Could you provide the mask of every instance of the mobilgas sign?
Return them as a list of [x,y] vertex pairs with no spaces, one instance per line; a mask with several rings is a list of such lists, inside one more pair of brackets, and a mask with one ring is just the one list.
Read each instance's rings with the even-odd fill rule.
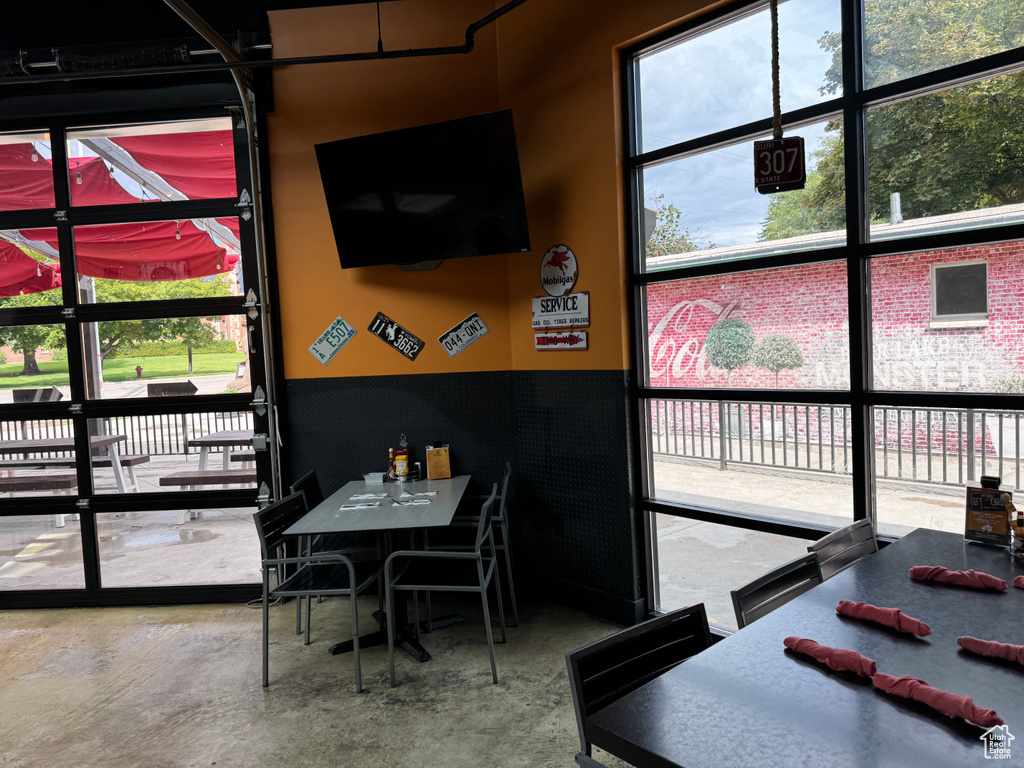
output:
[[456,355],[490,331],[477,313],[474,313],[457,325],[440,336],[438,340],[450,358]]
[[379,311],[367,329],[394,349],[400,352],[410,360],[414,360],[424,346],[423,341],[400,326],[393,320]]
[[309,352],[324,365],[328,364],[333,358],[356,334],[356,330],[347,323],[340,315],[320,336],[309,348]]
[[589,295],[586,291],[557,297],[534,297],[533,302],[533,308],[532,327],[536,329],[543,328],[564,328],[589,326]]
[[540,274],[542,286],[547,294],[551,296],[562,296],[571,293],[578,279],[578,266],[576,258],[572,251],[565,245],[555,245],[548,250],[542,259]]

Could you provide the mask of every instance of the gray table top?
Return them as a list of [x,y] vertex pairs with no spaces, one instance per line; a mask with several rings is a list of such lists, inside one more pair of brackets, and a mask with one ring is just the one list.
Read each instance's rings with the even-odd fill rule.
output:
[[[75,442],[74,437],[60,437],[23,440],[15,440],[0,442],[0,455],[19,454],[42,452],[70,451],[75,449]],[[89,439],[91,447],[96,448],[105,447],[128,440],[126,435],[120,434],[116,435],[92,435]]]
[[204,435],[189,437],[187,442],[190,447],[226,447],[250,445],[253,439],[253,430],[228,430]]
[[[921,704],[881,693],[865,678],[832,671],[808,658],[784,650],[783,641],[789,634],[809,638],[825,645],[856,650],[876,661],[878,671],[897,676],[913,675],[940,689],[972,697],[977,706],[994,709],[1018,740],[1006,765],[1024,764],[1024,667],[960,651],[956,638],[963,635],[1024,645],[1024,591],[1011,586],[1012,577],[1024,574],[1024,564],[1012,560],[1006,551],[964,542],[958,534],[918,529],[593,715],[594,743],[641,768],[688,766],[830,766],[953,766],[988,765],[980,737],[986,729],[940,715]],[[930,625],[933,634],[921,638],[837,615],[834,608],[842,598],[895,608]],[[907,572],[913,565],[941,565],[954,570],[976,569],[1007,580],[1006,593],[911,581]]]
[[[350,532],[364,532],[449,526],[471,476],[463,475],[448,479],[398,483],[368,484],[363,481],[352,481],[343,486],[315,507],[300,520],[285,531],[285,535],[313,535]],[[425,491],[437,491],[436,495],[423,497],[430,500],[429,504],[410,506],[396,506],[391,503],[405,492],[412,494]],[[343,504],[371,503],[380,501],[380,507],[341,510]],[[353,500],[354,495],[388,493],[387,499]]]

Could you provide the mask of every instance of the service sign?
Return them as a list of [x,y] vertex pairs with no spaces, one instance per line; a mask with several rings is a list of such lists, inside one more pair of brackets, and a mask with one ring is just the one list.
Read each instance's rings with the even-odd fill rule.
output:
[[589,326],[589,293],[583,292],[557,297],[533,297],[533,308],[532,327],[536,329],[545,328],[565,328]]
[[801,136],[774,140],[758,141],[754,142],[755,186],[757,193],[767,194],[804,188],[806,182],[804,140]]
[[489,329],[477,313],[474,313],[457,325],[440,336],[438,340],[450,358],[458,354],[470,345],[488,333]]
[[393,320],[379,311],[367,329],[394,349],[402,354],[410,360],[414,360],[426,344],[420,339],[400,326]]
[[325,366],[332,361],[333,357],[356,335],[356,330],[347,323],[340,315],[320,336],[309,348],[310,353]]
[[542,286],[546,293],[551,296],[561,296],[571,293],[578,279],[578,265],[575,255],[566,245],[555,245],[548,250],[542,259],[540,274]]
[[553,332],[535,333],[535,350],[587,350],[587,331],[574,331],[572,332]]

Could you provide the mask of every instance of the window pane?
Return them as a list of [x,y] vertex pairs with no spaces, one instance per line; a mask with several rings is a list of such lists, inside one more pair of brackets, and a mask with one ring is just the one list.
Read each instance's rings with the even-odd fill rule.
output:
[[872,241],[942,232],[980,228],[1024,221],[1024,175],[1021,170],[1024,139],[1019,128],[1024,117],[1024,71],[869,109],[867,147]]
[[237,197],[232,129],[230,117],[206,120],[159,124],[75,129],[68,132],[69,179],[73,206],[122,204],[153,201],[233,198]]
[[0,238],[10,238],[10,240],[0,239],[0,309],[31,306],[58,305],[62,303],[62,295],[59,289],[62,283],[59,262],[56,250],[43,243],[29,242],[18,231],[9,230],[0,233]]
[[852,455],[852,436],[849,406],[831,405],[743,403],[676,399],[647,401],[649,441],[653,455],[654,496],[658,500],[840,527],[852,521],[852,492],[850,482]]
[[0,135],[0,211],[8,211],[55,208],[52,164],[48,133],[37,132]]
[[[1024,411],[1003,412],[974,409],[915,409],[882,407],[873,409],[875,443],[876,491],[878,529],[881,534],[901,535],[919,526],[963,534],[965,522],[965,490],[967,486],[977,487],[982,475],[1001,476],[1003,484],[1021,489],[1021,451],[1024,446]],[[1024,499],[1016,499],[1018,507]]]
[[[1020,319],[1024,312],[1024,242],[1014,241],[877,258],[871,260],[871,311],[874,388],[884,390],[921,391],[1024,392],[1024,361],[1020,356]],[[932,316],[932,281],[933,265],[984,261],[987,275],[987,315],[953,319]]]
[[643,169],[640,180],[645,209],[645,256],[642,270],[649,272],[715,261],[729,261],[755,258],[771,254],[838,246],[845,244],[844,171],[840,119],[805,127],[786,135],[804,136],[808,178],[805,189],[767,195],[758,194],[754,187],[753,140]]
[[865,38],[864,53],[865,87],[874,87],[979,58],[1024,45],[1024,17],[1017,2],[973,2],[969,0],[943,0],[939,2],[920,2],[912,0],[868,0],[863,4]]
[[664,612],[703,602],[710,624],[734,630],[737,626],[730,591],[797,557],[807,555],[805,540],[660,514],[656,516],[660,598],[658,608]]
[[726,387],[800,389],[849,389],[848,315],[845,262],[828,262],[804,266],[746,272],[652,284],[646,287],[646,307],[648,327],[648,374],[650,387]]
[[[641,152],[649,151],[772,116],[770,13],[766,6],[760,10],[661,49],[638,60]],[[838,0],[792,0],[779,5],[781,107],[784,112],[811,105],[840,95],[839,34],[841,24]]]
[[[94,436],[93,477],[97,493],[121,493],[134,490],[141,492],[200,490],[222,490],[226,488],[255,487],[256,483],[252,445],[253,426],[251,412],[203,413],[128,416],[89,420],[90,431]],[[208,483],[201,474],[215,470],[231,472],[231,477],[208,475]],[[115,451],[121,471],[114,471]],[[180,477],[184,472],[194,477]]]
[[260,582],[261,578],[260,546],[253,518],[256,507],[193,510],[194,518],[185,510],[175,510],[98,514],[97,521],[103,587],[133,587],[208,584],[234,584]]
[[59,521],[54,515],[0,516],[0,591],[33,589],[81,589],[85,587],[80,528],[80,522],[70,515]]
[[251,391],[249,378],[244,376],[247,364],[246,316],[240,314],[199,317],[183,317],[162,319],[120,320],[82,324],[85,350],[87,396],[92,399],[159,397]]
[[[0,326],[0,403],[35,402],[62,399],[67,400],[70,396],[65,330],[63,325]],[[0,309],[42,303],[42,293],[33,295],[0,300]],[[58,304],[60,291],[52,291],[56,299]],[[52,391],[56,386],[58,393]]]
[[[41,419],[6,419],[0,423],[0,498],[74,495],[77,491],[76,464],[74,445],[75,431],[70,419],[45,418]],[[14,395],[21,400],[46,400],[54,396],[52,389],[44,390],[20,390]]]

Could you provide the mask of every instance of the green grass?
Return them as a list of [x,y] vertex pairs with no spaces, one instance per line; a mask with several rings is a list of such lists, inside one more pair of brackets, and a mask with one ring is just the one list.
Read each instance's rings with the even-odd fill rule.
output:
[[[136,380],[136,366],[141,366],[143,370],[141,380],[189,377],[187,355],[177,356],[115,359],[106,361],[103,366],[103,381],[112,382]],[[67,385],[69,381],[67,361],[50,361],[38,363],[42,374],[34,376],[20,376],[23,366],[20,362],[0,365],[0,389],[15,389],[48,387],[54,385]],[[244,353],[193,354],[193,376],[200,376],[236,373],[237,364],[245,359]]]

